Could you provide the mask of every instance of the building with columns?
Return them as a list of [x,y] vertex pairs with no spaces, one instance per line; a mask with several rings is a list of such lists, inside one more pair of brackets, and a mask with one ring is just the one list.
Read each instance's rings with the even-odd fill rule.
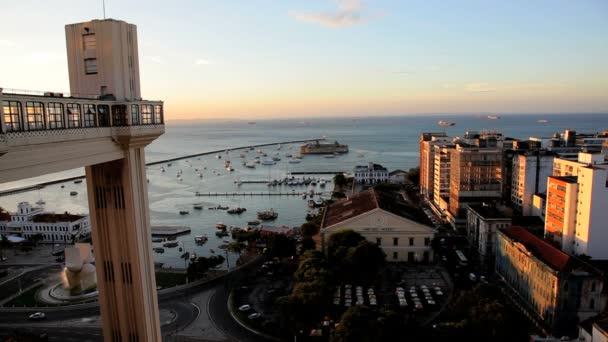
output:
[[6,89],[0,91],[0,180],[7,182],[85,166],[92,235],[98,278],[99,299],[105,341],[161,341],[157,295],[152,251],[144,147],[164,133],[163,102],[142,100],[140,92],[136,26],[113,18],[66,25],[68,66],[71,93],[18,91]]

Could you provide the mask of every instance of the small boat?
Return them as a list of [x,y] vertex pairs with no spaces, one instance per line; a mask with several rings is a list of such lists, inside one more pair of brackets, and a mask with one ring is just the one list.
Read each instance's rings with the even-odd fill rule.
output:
[[238,208],[234,208],[227,210],[228,215],[229,214],[240,214],[246,211],[246,208],[236,207]]
[[203,244],[208,241],[208,239],[206,235],[197,235],[199,236],[195,236],[195,243],[199,244]]
[[169,163],[168,162],[167,167],[169,167],[173,164]]
[[228,210],[229,208],[228,206],[224,206],[218,205],[217,208],[219,210]]
[[255,164],[250,162],[248,163],[246,163],[245,166],[247,168],[255,169],[253,168],[255,168]]
[[216,229],[221,230],[226,230],[227,226],[221,222],[218,222],[216,225]]
[[152,238],[152,242],[155,243],[159,243],[164,241],[164,239],[162,238]]
[[493,120],[499,119],[501,118],[500,116],[488,115],[487,118]]
[[180,210],[179,213],[181,215],[188,215],[189,213],[189,211],[185,210]]
[[279,214],[272,209],[268,209],[266,210],[265,210],[257,212],[257,218],[261,220],[273,220],[277,218]]
[[173,248],[178,246],[178,242],[172,241],[174,242],[167,242],[162,245],[164,247],[169,248]]
[[276,156],[272,157],[272,160],[275,161],[279,161],[282,159],[280,157]]
[[549,121],[545,119],[541,119],[536,121],[539,123],[546,123]]
[[366,156],[362,153],[359,153],[358,152],[357,157],[363,157]]
[[193,209],[198,210],[202,210],[203,208],[203,206],[199,205],[195,205],[194,204]]
[[299,163],[302,161],[299,159],[292,158],[287,162],[289,163],[293,163],[291,164],[295,163]]
[[197,254],[193,252],[193,253],[190,254],[190,260],[194,261],[195,260],[197,259]]
[[225,230],[219,230],[215,232],[216,236],[221,238],[227,236],[229,236],[229,233]]
[[154,252],[159,253],[164,253],[165,249],[161,247],[154,247],[153,250]]
[[61,184],[61,188],[64,188],[66,186],[62,185]]
[[223,157],[220,155],[216,155],[217,160],[218,159],[221,159]]
[[46,202],[43,200],[41,199],[37,201],[36,204],[40,205],[44,205]]
[[75,179],[74,184],[79,184],[83,182],[83,180],[76,180]]
[[251,226],[255,226],[260,225],[260,221],[256,220],[252,221],[248,221],[247,224]]
[[263,165],[275,165],[276,163],[277,162],[272,159],[270,159],[266,158],[261,161],[262,166]]
[[325,187],[326,185],[326,180],[320,180],[319,182],[319,186],[321,187]]
[[455,126],[455,123],[453,122],[443,121],[439,121],[438,124],[440,126]]
[[70,194],[72,196],[76,196],[78,193],[75,191],[71,191]]

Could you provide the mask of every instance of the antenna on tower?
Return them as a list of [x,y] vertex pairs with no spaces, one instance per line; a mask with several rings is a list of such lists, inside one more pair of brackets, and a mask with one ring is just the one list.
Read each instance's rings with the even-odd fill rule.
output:
[[106,17],[105,4],[105,0],[102,0],[103,14],[103,18],[105,21]]

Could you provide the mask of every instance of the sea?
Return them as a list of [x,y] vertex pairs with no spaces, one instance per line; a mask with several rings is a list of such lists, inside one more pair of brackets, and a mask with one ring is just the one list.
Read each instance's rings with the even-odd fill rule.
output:
[[[315,174],[315,172],[350,172],[357,165],[365,165],[370,162],[380,164],[391,170],[406,170],[419,165],[419,137],[422,132],[445,132],[452,137],[463,136],[466,131],[498,131],[509,137],[524,139],[531,137],[549,137],[566,129],[587,133],[608,130],[608,114],[506,114],[497,119],[490,119],[485,115],[412,115],[408,116],[257,120],[253,122],[245,120],[215,120],[167,121],[165,134],[146,147],[146,162],[153,162],[208,152],[212,153],[197,157],[147,167],[147,172],[151,225],[156,226],[188,226],[192,232],[178,237],[179,248],[165,248],[164,254],[154,253],[155,261],[172,268],[182,268],[186,265],[180,257],[185,250],[203,257],[220,254],[228,257],[228,267],[233,267],[236,256],[218,249],[230,238],[217,238],[215,225],[220,222],[230,226],[244,226],[249,221],[255,220],[257,211],[271,208],[280,213],[276,221],[264,223],[274,227],[293,227],[303,224],[308,209],[307,202],[301,194],[313,190],[328,198],[332,174]],[[44,209],[51,212],[89,213],[85,182],[77,184],[71,181],[47,186],[40,189],[0,197],[0,207],[14,212],[19,202],[45,200]],[[288,163],[287,154],[298,153],[301,143],[286,144],[282,142],[321,138],[349,145],[350,152],[330,159],[317,155],[305,155],[299,164]],[[293,172],[310,172],[310,174],[293,176],[328,180],[328,186],[269,186],[263,183],[247,183],[247,181],[266,181],[270,179],[282,179]],[[85,174],[82,168],[19,181],[0,184],[0,191]],[[259,153],[248,146],[269,143],[277,144],[259,148],[270,157],[277,156],[282,159],[271,166],[257,164],[255,169],[245,168],[243,161],[252,161]],[[231,216],[226,211],[208,209],[217,205],[247,208],[245,213]],[[200,247],[194,243],[195,235],[208,235],[209,241]],[[437,126],[439,120],[454,122],[455,126]],[[258,196],[250,193],[271,193],[289,194],[288,195]],[[228,171],[223,165],[229,159],[235,171]],[[204,206],[202,210],[193,209],[194,205]],[[201,194],[219,194],[210,196],[195,196]],[[77,196],[70,196],[71,191],[77,191]],[[179,211],[188,211],[188,215],[181,215]]]

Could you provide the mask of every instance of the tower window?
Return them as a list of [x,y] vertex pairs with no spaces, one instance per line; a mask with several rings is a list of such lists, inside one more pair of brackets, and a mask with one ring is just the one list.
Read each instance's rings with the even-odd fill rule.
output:
[[94,33],[90,33],[88,34],[84,34],[83,37],[83,48],[85,51],[90,50],[95,50],[96,48],[96,38]]
[[88,74],[97,74],[97,62],[96,58],[88,58],[84,60],[85,69],[85,73]]

